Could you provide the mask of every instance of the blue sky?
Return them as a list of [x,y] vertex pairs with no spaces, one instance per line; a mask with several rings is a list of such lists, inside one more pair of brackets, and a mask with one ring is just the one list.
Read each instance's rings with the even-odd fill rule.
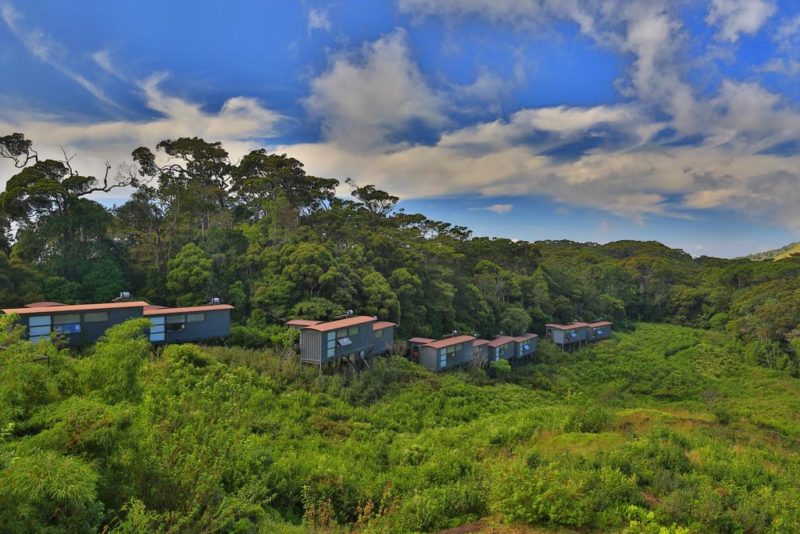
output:
[[[98,173],[106,159],[115,165],[128,163],[131,149],[187,134],[223,141],[235,158],[261,145],[300,158],[312,174],[374,184],[401,196],[403,208],[470,227],[478,234],[530,240],[557,239],[604,242],[620,239],[655,239],[695,254],[731,256],[782,246],[800,234],[800,4],[775,0],[518,0],[272,1],[202,2],[78,2],[0,0],[0,132],[23,131],[49,156],[66,146],[83,172]],[[0,165],[0,183],[12,172]]]

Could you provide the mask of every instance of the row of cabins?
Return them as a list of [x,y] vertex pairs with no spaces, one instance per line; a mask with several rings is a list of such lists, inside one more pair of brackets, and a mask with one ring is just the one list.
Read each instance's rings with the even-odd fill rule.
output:
[[39,302],[20,308],[8,308],[1,310],[5,315],[18,315],[20,323],[25,327],[27,338],[32,342],[37,342],[57,336],[71,346],[79,346],[93,343],[103,336],[108,328],[134,318],[150,318],[148,337],[153,344],[191,342],[227,337],[230,333],[230,316],[233,306],[225,304],[185,307],[169,307],[153,305],[143,301],[117,302],[75,305],[66,305],[55,302]]
[[329,365],[350,365],[356,367],[368,364],[369,359],[375,356],[390,353],[394,344],[396,324],[388,321],[379,321],[377,317],[365,316],[353,316],[331,321],[291,320],[284,324],[300,331],[300,356],[302,362],[317,365],[320,370]]
[[468,365],[485,366],[491,361],[524,359],[532,355],[536,350],[538,335],[530,333],[519,336],[500,336],[492,340],[481,339],[467,335],[459,335],[436,340],[425,338],[415,337],[408,340],[410,357],[414,361],[435,372],[461,367]]
[[585,343],[593,342],[610,338],[612,331],[612,323],[608,321],[601,321],[592,323],[576,322],[567,325],[555,324],[546,324],[546,335],[558,347],[564,349],[571,349],[576,348]]

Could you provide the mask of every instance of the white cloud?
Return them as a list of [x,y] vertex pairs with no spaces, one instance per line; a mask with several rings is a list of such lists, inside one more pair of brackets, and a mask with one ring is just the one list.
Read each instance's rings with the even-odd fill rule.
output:
[[513,209],[513,205],[504,203],[502,204],[494,204],[489,206],[478,208],[470,208],[471,211],[489,211],[493,212],[497,214],[505,214],[511,212]]
[[99,50],[91,55],[92,60],[105,71],[114,76],[124,81],[126,78],[114,64],[111,58],[111,54],[109,50]]
[[442,103],[438,95],[429,87],[415,62],[411,58],[404,30],[397,30],[373,42],[365,44],[356,54],[335,56],[329,69],[311,82],[311,94],[306,100],[307,109],[312,115],[321,118],[325,136],[347,146],[367,148],[381,145],[393,135],[401,132],[415,121],[429,125],[442,126],[447,120],[442,110]]
[[328,12],[326,10],[318,8],[311,8],[308,14],[308,27],[309,31],[314,30],[320,30],[329,31],[332,26]]
[[75,82],[103,103],[119,107],[101,88],[81,74],[66,66],[64,49],[60,44],[54,41],[37,28],[28,28],[24,26],[24,16],[9,3],[5,1],[0,8],[0,15],[10,31],[35,57],[54,68]]
[[[139,146],[154,147],[160,140],[185,136],[197,136],[210,141],[222,141],[234,160],[262,144],[261,139],[274,136],[285,117],[262,106],[256,99],[244,97],[229,98],[217,112],[205,111],[201,105],[165,93],[160,86],[166,76],[160,75],[148,78],[140,84],[147,108],[161,113],[161,117],[140,121],[112,121],[77,123],[61,117],[23,114],[6,121],[0,120],[0,132],[23,132],[33,143],[43,157],[60,157],[60,146],[78,154],[74,162],[76,169],[85,174],[97,176],[103,172],[105,160],[115,164],[131,161],[130,152]],[[0,161],[0,177],[9,177],[15,172],[8,162]]]
[[718,26],[719,30],[718,37],[724,41],[736,42],[741,34],[755,34],[776,11],[775,5],[765,0],[712,0],[709,13],[706,20],[711,25]]

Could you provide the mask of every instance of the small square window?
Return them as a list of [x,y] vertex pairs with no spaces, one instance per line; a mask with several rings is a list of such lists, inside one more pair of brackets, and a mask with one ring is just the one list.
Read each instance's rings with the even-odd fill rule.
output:
[[384,335],[384,331],[382,330],[378,330],[374,332],[374,338],[382,338]]
[[348,336],[357,336],[359,333],[359,327],[357,326],[353,326],[355,327],[350,327],[348,330]]
[[192,314],[187,314],[187,322],[201,322],[205,321],[205,313],[190,313]]

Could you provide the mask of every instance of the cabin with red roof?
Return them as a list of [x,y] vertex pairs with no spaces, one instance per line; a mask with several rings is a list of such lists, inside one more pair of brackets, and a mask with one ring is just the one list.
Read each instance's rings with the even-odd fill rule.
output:
[[607,321],[600,321],[592,323],[576,322],[567,325],[555,324],[546,324],[546,335],[558,346],[562,348],[575,348],[586,342],[591,342],[610,338],[612,323]]
[[473,343],[475,337],[467,335],[455,335],[442,339],[428,342],[420,347],[420,364],[434,372],[438,372],[468,365],[473,359]]
[[34,343],[57,336],[71,346],[79,346],[94,343],[103,336],[108,328],[130,319],[148,317],[151,323],[148,334],[150,342],[157,343],[191,342],[224,337],[230,335],[230,312],[234,306],[222,304],[175,308],[153,305],[143,301],[131,301],[123,300],[117,302],[71,305],[52,302],[39,302],[20,308],[7,308],[2,310],[3,314],[19,316],[19,321],[25,328],[29,340]]
[[321,371],[323,366],[335,362],[339,364],[344,363],[357,366],[374,356],[390,352],[394,341],[394,332],[397,324],[385,321],[378,321],[376,317],[368,316],[352,316],[332,321],[318,322],[300,328],[300,356],[302,362],[318,365]]
[[513,337],[513,339],[515,346],[515,358],[520,359],[530,357],[536,352],[538,335],[533,333],[527,333]]

